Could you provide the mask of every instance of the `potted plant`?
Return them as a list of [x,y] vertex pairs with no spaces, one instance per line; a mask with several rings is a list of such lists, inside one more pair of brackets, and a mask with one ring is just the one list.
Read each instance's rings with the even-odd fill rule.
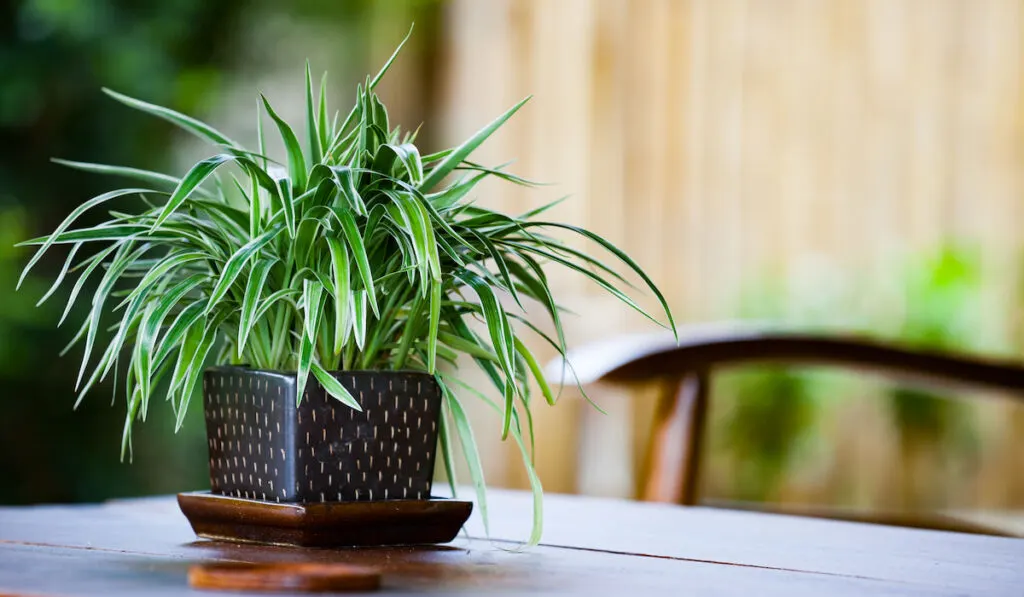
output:
[[[124,361],[123,390],[127,405],[121,454],[130,449],[134,421],[144,419],[161,383],[180,426],[194,392],[202,387],[210,453],[212,492],[272,502],[419,500],[429,498],[437,444],[454,491],[452,442],[460,441],[486,517],[483,477],[471,429],[456,391],[466,385],[438,365],[455,364],[460,354],[475,360],[493,383],[496,399],[476,392],[502,415],[502,439],[511,435],[520,447],[538,500],[532,541],[540,536],[540,484],[532,468],[531,382],[551,405],[556,399],[521,334],[529,331],[565,355],[560,309],[551,294],[545,264],[579,273],[647,316],[619,287],[627,282],[604,262],[550,235],[554,232],[583,236],[636,273],[657,297],[672,328],[666,300],[641,268],[617,247],[585,229],[540,219],[550,205],[513,217],[472,204],[468,196],[479,182],[492,176],[517,184],[531,184],[517,176],[469,161],[469,155],[527,101],[520,102],[458,146],[424,156],[414,143],[417,136],[392,127],[374,89],[401,49],[401,44],[379,73],[357,89],[355,105],[343,117],[331,112],[322,78],[317,93],[306,65],[306,123],[300,136],[262,96],[256,122],[260,147],[250,151],[210,126],[183,114],[106,90],[107,95],[129,106],[168,121],[213,144],[217,153],[198,162],[182,178],[138,169],[59,160],[69,167],[137,180],[138,186],[110,191],[80,204],[51,234],[22,244],[40,246],[25,268],[26,274],[53,245],[71,245],[56,284],[77,273],[64,316],[80,298],[87,281],[99,279],[75,342],[84,344],[77,402]],[[123,197],[135,204],[95,226],[71,229],[78,216]],[[263,112],[284,142],[284,164],[265,156]],[[527,298],[539,305],[554,326],[552,336],[524,317]],[[112,338],[102,346],[100,340],[112,301]],[[102,249],[77,261],[79,249],[99,245]]]

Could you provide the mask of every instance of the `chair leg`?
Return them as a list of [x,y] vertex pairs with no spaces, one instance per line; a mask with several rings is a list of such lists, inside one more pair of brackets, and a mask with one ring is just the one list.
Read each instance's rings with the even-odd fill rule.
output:
[[701,446],[707,409],[707,372],[693,372],[665,385],[660,396],[646,457],[646,477],[641,496],[642,500],[692,505],[697,503]]
[[680,503],[684,505],[696,505],[699,501],[699,491],[702,449],[705,431],[708,405],[709,379],[706,372],[700,372],[684,379],[680,386],[679,402],[684,403],[688,413],[686,433],[684,439],[684,460],[682,474],[683,479]]

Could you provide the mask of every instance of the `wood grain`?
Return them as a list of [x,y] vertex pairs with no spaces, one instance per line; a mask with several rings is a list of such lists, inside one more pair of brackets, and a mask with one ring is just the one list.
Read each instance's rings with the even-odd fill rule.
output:
[[68,595],[188,595],[186,578],[190,565],[222,562],[347,564],[381,569],[383,593],[557,595],[660,594],[771,595],[1015,595],[1024,581],[1024,541],[744,512],[553,495],[545,501],[547,527],[543,544],[534,550],[510,551],[529,531],[531,498],[523,492],[495,491],[490,494],[491,540],[485,538],[480,520],[474,516],[468,525],[469,537],[459,537],[449,545],[423,548],[303,549],[196,540],[172,498],[121,501],[101,505],[0,508],[0,591]]

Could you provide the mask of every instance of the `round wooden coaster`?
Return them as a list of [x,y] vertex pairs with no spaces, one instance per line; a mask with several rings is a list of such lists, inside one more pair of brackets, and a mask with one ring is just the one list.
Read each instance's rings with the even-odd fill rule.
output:
[[329,592],[346,591],[372,591],[380,588],[381,576],[379,570],[342,564],[288,563],[274,564],[210,563],[191,566],[188,575],[189,584],[192,588],[213,590],[252,591]]

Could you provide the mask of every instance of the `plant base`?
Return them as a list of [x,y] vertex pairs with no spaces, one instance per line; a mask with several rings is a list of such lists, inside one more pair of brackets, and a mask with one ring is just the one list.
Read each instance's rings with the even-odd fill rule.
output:
[[178,493],[179,506],[198,536],[209,539],[251,543],[311,547],[373,546],[447,543],[454,539],[472,511],[472,503],[445,499],[376,501],[372,502],[333,502],[302,504],[283,504],[217,495],[206,492]]

